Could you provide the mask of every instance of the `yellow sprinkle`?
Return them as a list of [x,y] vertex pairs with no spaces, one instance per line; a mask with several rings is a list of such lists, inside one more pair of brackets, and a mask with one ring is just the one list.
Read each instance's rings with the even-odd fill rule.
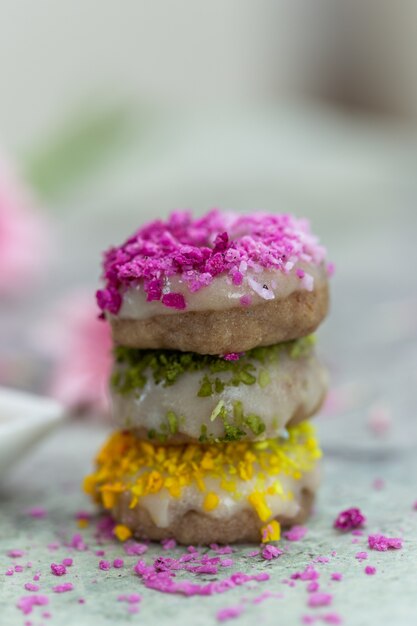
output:
[[227,480],[223,478],[220,484],[221,488],[226,491],[230,493],[232,493],[236,491],[236,481],[232,480],[227,481]]
[[147,478],[146,487],[146,493],[158,493],[163,485],[163,479],[160,473],[156,471],[151,471]]
[[105,509],[111,509],[115,505],[116,497],[115,499],[115,494],[113,491],[109,491],[104,489],[102,491],[102,502]]
[[219,503],[219,496],[213,492],[209,492],[205,497],[203,505],[204,510],[208,512],[213,510],[216,509]]
[[77,520],[77,524],[79,528],[86,528],[89,524],[89,520],[85,518],[81,518]]
[[254,492],[248,496],[248,500],[255,510],[261,520],[265,521],[272,516],[272,511],[268,506],[266,502],[264,494],[258,492]]
[[131,530],[126,526],[122,524],[119,524],[115,526],[114,530],[114,534],[119,540],[123,542],[130,538],[132,534]]
[[141,443],[142,448],[144,453],[150,456],[153,456],[154,452],[154,446],[150,443],[143,441]]
[[270,495],[274,495],[278,494],[282,496],[283,494],[284,496],[284,490],[281,482],[277,480],[267,489],[267,493]]
[[281,527],[278,521],[272,520],[270,523],[262,527],[261,532],[262,539],[262,543],[266,543],[270,541],[279,541],[281,537]]
[[83,488],[86,494],[92,495],[95,491],[96,483],[96,476],[94,475],[89,475],[84,478],[83,484]]
[[261,442],[231,442],[227,444],[210,444],[202,445],[188,444],[172,446],[164,446],[140,440],[131,432],[125,431],[115,432],[104,445],[96,457],[97,469],[84,480],[84,490],[107,509],[113,509],[122,493],[130,494],[130,507],[140,506],[141,498],[149,494],[155,494],[165,490],[174,498],[180,498],[187,487],[194,487],[205,493],[207,479],[226,491],[235,500],[247,496],[241,486],[250,482],[252,492],[248,500],[262,521],[266,522],[273,516],[266,502],[266,496],[278,495],[284,500],[294,497],[285,486],[287,477],[292,480],[302,479],[305,474],[313,470],[321,453],[311,425],[306,422],[288,429],[288,440],[268,439]]
[[207,470],[213,469],[214,465],[214,463],[213,459],[210,454],[205,454],[201,462],[201,468]]

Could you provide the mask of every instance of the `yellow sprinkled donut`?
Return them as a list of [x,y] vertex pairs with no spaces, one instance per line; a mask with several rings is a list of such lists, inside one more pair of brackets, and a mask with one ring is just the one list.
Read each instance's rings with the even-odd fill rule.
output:
[[[202,521],[212,529],[203,531],[208,538],[200,542],[243,540],[253,536],[253,523],[248,524],[247,515],[256,520],[258,536],[267,540],[279,538],[279,519],[292,523],[302,511],[302,497],[305,492],[314,493],[317,483],[317,462],[321,454],[312,426],[306,422],[289,429],[287,439],[266,440],[261,442],[236,442],[224,444],[162,446],[138,439],[130,432],[115,432],[98,452],[96,471],[85,479],[84,490],[106,509],[111,511],[117,520],[131,529],[134,534],[156,538],[173,536],[182,542],[183,535],[194,538],[193,532],[178,532],[181,519],[186,524],[186,516],[191,513],[200,516],[197,528]],[[221,538],[221,528],[230,525],[232,518],[235,522],[225,538]],[[239,518],[245,519],[245,528],[239,529]]]

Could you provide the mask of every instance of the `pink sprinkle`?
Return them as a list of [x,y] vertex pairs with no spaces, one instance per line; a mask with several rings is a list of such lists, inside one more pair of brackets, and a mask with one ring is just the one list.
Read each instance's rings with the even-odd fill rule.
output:
[[113,560],[113,567],[117,569],[121,568],[124,566],[124,562],[123,559],[117,558]]
[[329,613],[321,616],[322,621],[333,626],[338,626],[342,623],[342,619],[339,614],[335,613]]
[[221,580],[216,580],[203,585],[196,584],[190,581],[183,580],[175,581],[175,573],[170,569],[177,569],[182,566],[182,561],[174,559],[162,559],[159,557],[155,562],[153,566],[149,566],[143,561],[138,561],[134,569],[137,575],[141,577],[146,587],[164,593],[178,594],[188,596],[193,596],[197,595],[206,596],[224,592],[230,589],[241,585],[251,581],[262,581],[269,580],[269,576],[266,572],[253,575],[249,575],[239,572],[232,574],[229,578]]
[[24,615],[30,614],[32,611],[34,606],[42,606],[46,605],[50,602],[47,596],[41,595],[31,595],[29,596],[24,596],[19,599],[16,606],[20,610],[21,610]]
[[296,525],[292,527],[289,531],[284,532],[283,534],[286,539],[290,541],[299,541],[304,538],[308,531],[309,530],[305,527]]
[[252,299],[250,295],[246,294],[247,295],[243,295],[240,299],[240,304],[245,307],[249,307],[251,305]]
[[39,581],[40,577],[40,572],[38,572],[33,576],[33,580],[35,581]]
[[115,314],[119,311],[122,300],[120,291],[138,284],[142,285],[149,301],[162,299],[164,305],[180,309],[186,308],[183,294],[162,294],[165,281],[174,275],[178,275],[193,293],[211,283],[214,277],[222,273],[230,277],[238,285],[249,267],[256,271],[268,269],[285,273],[299,260],[319,267],[325,260],[325,251],[311,231],[307,220],[295,218],[287,214],[270,214],[258,212],[249,215],[213,210],[200,218],[193,218],[190,212],[174,212],[165,221],[157,220],[144,225],[119,247],[114,247],[106,252],[104,262],[105,287],[97,292],[97,301],[100,308]]
[[24,556],[25,552],[23,550],[13,549],[14,550],[10,550],[7,554],[8,557],[13,558],[19,558],[23,556]]
[[239,617],[245,609],[241,604],[237,606],[224,608],[217,612],[216,617],[219,622],[222,622]]
[[129,605],[127,611],[132,614],[137,614],[139,611],[139,606],[136,604],[132,604],[134,605]]
[[49,611],[44,611],[42,614],[42,618],[46,619],[50,619],[52,615],[51,614]]
[[99,565],[99,569],[103,571],[108,571],[110,568],[110,562],[105,560],[100,560]]
[[86,602],[84,598],[79,598],[78,601],[79,604],[85,604],[85,602]]
[[149,547],[145,544],[134,542],[128,542],[123,545],[126,555],[131,556],[137,556],[141,555],[147,551]]
[[235,562],[231,559],[223,559],[220,564],[221,564],[222,567],[229,567],[233,565],[234,563]]
[[90,521],[92,517],[91,513],[87,511],[82,510],[75,513],[75,519],[79,521],[81,520],[84,521]]
[[34,592],[39,591],[39,586],[33,583],[29,582],[27,582],[24,586],[24,588],[28,591],[32,591]]
[[6,576],[13,576],[14,574],[14,569],[12,568],[8,568],[5,573]]
[[250,552],[246,555],[249,557],[255,557],[259,555],[260,554],[260,550],[254,550]]
[[87,550],[87,547],[81,535],[79,534],[75,534],[71,540],[69,546],[77,550],[78,551],[83,551]]
[[193,545],[189,545],[187,548],[187,552],[195,554],[199,553],[198,552],[198,551]]
[[331,579],[335,581],[341,581],[343,577],[342,573],[339,572],[335,572],[331,574]]
[[319,563],[328,563],[330,559],[328,557],[324,556],[319,556],[314,559],[314,562]]
[[173,539],[166,539],[161,541],[164,550],[171,550],[175,548],[176,546],[177,545],[175,540]]
[[386,551],[389,549],[401,549],[403,544],[401,538],[390,538],[385,536],[381,534],[376,534],[368,536],[368,543],[370,548],[375,550],[382,551]]
[[319,583],[316,581],[311,581],[307,586],[306,588],[309,593],[317,592],[319,589]]
[[53,587],[53,592],[58,593],[63,593],[68,592],[73,590],[73,584],[69,582],[68,583],[64,583],[60,585]]
[[362,530],[356,529],[354,530],[353,530],[351,534],[355,536],[363,536],[364,532]]
[[370,428],[376,436],[383,436],[387,434],[392,425],[392,419],[390,411],[387,406],[378,404],[371,407],[369,414],[368,420],[368,424]]
[[55,576],[62,576],[66,574],[66,567],[62,564],[58,564],[52,563],[50,567],[52,572]]
[[304,278],[305,274],[304,270],[300,268],[299,267],[296,271],[296,273],[297,277],[301,279]]
[[372,566],[366,566],[364,572],[368,575],[375,575],[376,573],[376,568]]
[[351,508],[341,512],[336,519],[334,523],[334,527],[340,530],[345,531],[361,527],[365,524],[366,520],[364,516],[361,512],[359,508]]
[[235,285],[241,285],[244,277],[242,273],[238,271],[235,271],[232,275],[232,283]]
[[[270,579],[270,575],[268,573],[264,572],[260,573],[253,576],[253,579],[259,582],[266,581]],[[233,578],[234,574],[232,577]]]
[[265,600],[271,598],[282,598],[284,594],[280,593],[275,593],[270,591],[266,591],[252,599],[252,603],[255,604],[259,604]]
[[309,597],[308,606],[312,608],[325,606],[329,606],[332,602],[333,598],[331,594],[318,592],[316,593],[312,593]]
[[101,549],[97,550],[96,550],[94,554],[97,556],[104,556],[105,554],[105,550]]
[[36,506],[31,508],[26,511],[26,514],[33,518],[38,519],[46,518],[47,512],[45,508],[38,506]]
[[69,567],[73,565],[73,559],[71,558],[65,558],[62,560],[62,564],[66,567]]
[[24,570],[23,566],[19,565],[15,565],[14,568],[15,572],[20,573],[24,571]]
[[275,546],[271,544],[269,544],[263,549],[262,553],[262,557],[266,560],[271,560],[277,558],[283,554],[283,551],[279,549]]
[[224,360],[229,361],[237,361],[245,354],[243,353],[228,353],[223,356]]
[[308,615],[303,615],[301,619],[302,623],[308,626],[316,622],[317,618],[316,616]]
[[142,598],[139,594],[135,593],[133,593],[127,595],[127,602],[130,603],[138,603],[140,602]]
[[295,580],[299,579],[305,581],[310,580],[314,580],[318,579],[320,575],[318,571],[314,569],[311,565],[310,565],[306,567],[304,571],[300,572],[295,572],[295,573],[291,575],[291,579]]
[[183,294],[179,293],[169,293],[162,296],[162,302],[165,306],[170,308],[174,308],[178,310],[184,310],[186,307],[186,303]]
[[327,265],[327,275],[330,277],[334,275],[335,269],[335,264],[331,262],[330,261]]
[[383,490],[385,487],[385,483],[384,479],[380,478],[376,478],[373,482],[373,488],[376,490]]
[[120,601],[126,602],[132,604],[139,603],[142,599],[142,598],[139,594],[133,593],[131,594],[127,594],[119,595],[117,599]]
[[360,561],[365,560],[368,558],[368,553],[364,551],[360,552],[358,552],[355,556],[356,559]]
[[61,545],[57,542],[54,542],[47,544],[47,548],[52,551],[57,550],[60,546]]

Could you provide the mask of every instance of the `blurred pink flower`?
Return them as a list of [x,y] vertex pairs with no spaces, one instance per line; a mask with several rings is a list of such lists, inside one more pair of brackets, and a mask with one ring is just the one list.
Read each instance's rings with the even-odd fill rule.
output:
[[47,228],[45,219],[37,212],[29,191],[4,158],[0,154],[0,296],[6,296],[18,294],[28,286],[38,274],[45,260],[45,246],[47,239]]
[[93,294],[77,291],[68,295],[59,303],[38,334],[37,343],[42,343],[42,349],[47,352],[52,360],[52,371],[48,386],[49,393],[74,411],[89,410],[104,412],[109,408],[107,389],[111,366],[111,339],[109,323],[97,318],[98,313]]

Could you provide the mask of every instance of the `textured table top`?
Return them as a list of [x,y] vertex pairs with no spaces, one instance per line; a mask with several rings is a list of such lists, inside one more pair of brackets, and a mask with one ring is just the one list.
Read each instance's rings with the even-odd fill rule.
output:
[[[256,619],[265,624],[301,624],[303,616],[323,615],[334,620],[339,615],[345,625],[392,624],[411,625],[417,617],[416,599],[417,513],[412,507],[417,491],[410,486],[411,478],[416,476],[415,454],[411,452],[401,456],[394,454],[372,457],[328,454],[324,466],[324,480],[314,515],[308,525],[308,534],[299,542],[283,542],[285,554],[273,561],[247,556],[256,546],[238,546],[230,556],[235,564],[217,575],[193,575],[180,572],[179,578],[201,583],[224,578],[236,570],[250,574],[266,572],[270,575],[269,581],[247,584],[210,597],[186,597],[164,594],[146,589],[132,570],[139,557],[150,563],[159,555],[178,557],[185,549],[177,548],[168,554],[158,545],[151,546],[142,557],[125,555],[120,544],[112,542],[100,546],[94,538],[95,520],[84,530],[77,529],[75,515],[78,510],[92,510],[79,488],[83,475],[89,470],[92,455],[106,434],[102,428],[80,424],[69,424],[56,433],[1,486],[0,499],[1,624],[23,624],[26,618],[34,624],[47,623],[73,625],[143,623],[210,625],[217,623],[217,612],[227,607],[244,606],[244,611],[237,620],[243,624],[252,624]],[[333,594],[332,606],[313,609],[307,607],[307,582],[297,581],[293,588],[282,582],[295,572],[303,570],[318,557],[327,557],[329,562],[315,562],[314,567],[320,574],[320,591]],[[339,511],[351,505],[359,506],[368,517],[367,529],[361,538],[332,530],[332,522]],[[39,593],[49,596],[48,607],[37,607],[25,618],[15,606],[19,598],[29,593],[22,588],[37,571],[41,572]],[[367,534],[374,531],[404,537],[404,549],[382,552],[368,550]],[[142,596],[139,615],[129,614],[127,604],[116,600],[120,594],[138,593]],[[66,575],[59,579],[50,574],[50,563],[59,561],[69,556],[75,562]],[[79,531],[89,549],[81,552],[64,546],[66,543]],[[98,570],[100,559],[111,561],[118,557],[124,558],[123,569]],[[25,512],[32,506],[43,506],[48,513],[44,519],[34,519]],[[52,594],[52,586],[71,581],[75,590],[64,594]],[[24,571],[9,577],[3,575],[15,563],[24,564]],[[11,559],[4,555],[12,548],[25,551],[23,558]],[[366,565],[376,566],[377,573],[370,577],[363,572]],[[372,483],[378,478],[384,478],[384,488],[376,490]],[[367,561],[360,561],[354,556],[361,551],[369,552]],[[341,582],[330,579],[333,572],[343,573]],[[258,602],[265,591],[278,595]],[[48,620],[41,617],[45,610],[52,615]],[[99,549],[106,551],[104,557],[94,554]],[[29,570],[26,565],[29,560],[33,564]]]

